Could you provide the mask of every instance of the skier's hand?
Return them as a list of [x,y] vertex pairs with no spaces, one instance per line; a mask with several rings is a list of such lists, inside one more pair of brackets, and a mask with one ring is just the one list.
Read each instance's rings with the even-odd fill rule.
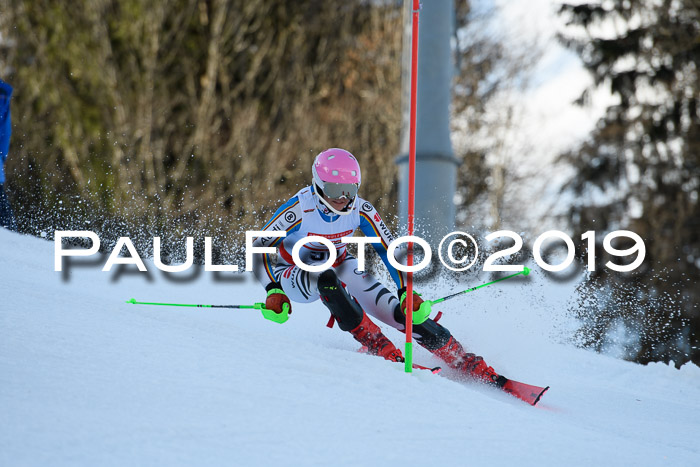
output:
[[[421,298],[420,294],[413,290],[413,301],[412,305],[413,313],[413,323],[419,325],[427,320],[432,310],[431,307],[432,305],[430,301],[425,301]],[[407,295],[405,286],[399,290],[398,293],[400,300],[401,311],[405,314],[407,305],[406,300]]]
[[290,315],[292,311],[290,301],[285,292],[281,288],[279,283],[271,283],[267,289],[267,296],[265,304],[265,308],[273,311],[278,314],[282,314],[286,310]]
[[[398,290],[398,295],[400,300],[401,308],[402,312],[406,313],[406,305],[407,307],[406,301],[407,295],[405,287]],[[413,293],[413,310],[414,312],[418,310],[420,306],[424,301],[419,293],[414,290]]]

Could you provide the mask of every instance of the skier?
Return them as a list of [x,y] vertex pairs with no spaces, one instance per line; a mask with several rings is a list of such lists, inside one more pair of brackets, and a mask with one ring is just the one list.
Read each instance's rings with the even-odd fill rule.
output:
[[[312,166],[313,184],[302,189],[278,209],[264,227],[263,231],[286,231],[286,238],[260,236],[254,240],[253,247],[278,246],[277,261],[274,265],[270,254],[254,254],[254,273],[267,292],[265,307],[278,313],[291,312],[291,301],[298,303],[310,303],[320,298],[342,330],[347,331],[371,353],[396,362],[404,361],[402,354],[371,319],[369,315],[405,333],[406,285],[406,274],[392,267],[387,258],[387,247],[394,238],[373,205],[357,195],[361,182],[361,171],[357,160],[349,151],[333,147],[318,154]],[[418,343],[464,375],[471,378],[501,387],[508,379],[498,375],[481,357],[466,351],[447,329],[431,319],[413,325],[413,336]],[[372,244],[389,271],[398,289],[398,298],[369,273],[358,270],[358,260],[349,253],[341,238],[351,236],[359,228],[366,237],[378,237],[381,242]],[[336,248],[337,258],[330,268],[322,272],[308,272],[295,265],[292,255],[294,244],[301,239],[311,235],[324,237],[330,240]],[[329,251],[322,243],[310,242],[300,248],[300,259],[307,265],[324,264],[328,259]],[[413,309],[428,316],[430,303],[424,302],[420,295],[414,292]]]

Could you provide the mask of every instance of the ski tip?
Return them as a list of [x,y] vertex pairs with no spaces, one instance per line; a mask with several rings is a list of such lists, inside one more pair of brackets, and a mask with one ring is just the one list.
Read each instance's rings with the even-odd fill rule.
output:
[[438,367],[431,368],[431,372],[434,374],[439,374],[441,372],[442,368],[438,366]]
[[126,301],[126,303],[135,304],[136,304],[136,302],[135,298],[131,298],[131,299]]
[[532,406],[535,406],[549,388],[549,386],[545,387],[536,386],[523,383],[503,377],[505,383],[501,386],[501,389],[508,393]]
[[532,403],[532,406],[536,406],[536,405],[540,400],[543,395],[547,392],[550,387],[548,386],[544,388],[537,397]]

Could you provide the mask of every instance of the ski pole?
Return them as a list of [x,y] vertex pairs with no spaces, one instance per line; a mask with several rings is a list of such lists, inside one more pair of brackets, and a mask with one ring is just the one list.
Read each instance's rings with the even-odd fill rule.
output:
[[240,309],[256,309],[260,310],[264,318],[281,324],[285,322],[289,319],[289,304],[283,304],[283,309],[282,313],[277,313],[273,310],[268,309],[264,307],[264,303],[255,303],[252,305],[221,305],[199,304],[160,303],[156,302],[141,302],[137,301],[133,298],[129,299],[126,303],[142,305],[172,306],[206,308],[217,308]]
[[525,266],[523,270],[514,274],[480,285],[475,287],[452,294],[445,297],[434,300],[429,301],[431,306],[435,304],[440,303],[460,295],[465,294],[484,287],[522,274],[522,275],[526,276],[530,274],[530,269]]

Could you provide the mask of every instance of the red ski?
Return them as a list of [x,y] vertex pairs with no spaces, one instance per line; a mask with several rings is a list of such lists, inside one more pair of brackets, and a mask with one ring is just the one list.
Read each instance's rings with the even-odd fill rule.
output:
[[[549,387],[540,387],[523,383],[500,376],[497,383],[497,387],[509,394],[533,406],[537,404]],[[441,367],[429,367],[413,363],[412,364],[413,369],[427,370],[432,372],[433,374],[437,374],[441,372]],[[364,346],[357,351],[365,354],[368,350]]]
[[[545,387],[540,387],[523,383],[500,376],[497,387],[509,394],[533,406],[534,406],[538,403],[540,399],[549,388],[549,386]],[[432,368],[412,363],[414,369],[430,370],[432,373],[437,374],[441,371],[441,367]]]
[[439,374],[442,368],[438,366],[439,367],[428,367],[417,364],[416,363],[412,363],[413,370],[414,369],[418,369],[431,371],[434,374]]
[[[412,368],[414,369],[427,370],[433,373],[433,374],[437,374],[441,372],[442,368],[438,366],[436,367],[429,367],[421,365],[414,363],[412,363]],[[359,353],[363,353],[367,354],[368,350],[366,346],[362,346],[358,351]],[[398,362],[396,363],[401,363],[403,366],[403,362]]]
[[537,404],[542,396],[549,388],[549,386],[545,387],[540,387],[519,382],[508,378],[501,388],[501,389],[519,399],[533,406]]
[[[502,380],[506,381],[498,386],[500,389],[513,396],[533,406],[537,404],[549,387],[540,387],[523,383],[503,377],[499,382],[500,384]],[[441,367],[436,367],[432,368],[413,363],[412,365],[414,369],[428,370],[437,375],[441,371]]]

